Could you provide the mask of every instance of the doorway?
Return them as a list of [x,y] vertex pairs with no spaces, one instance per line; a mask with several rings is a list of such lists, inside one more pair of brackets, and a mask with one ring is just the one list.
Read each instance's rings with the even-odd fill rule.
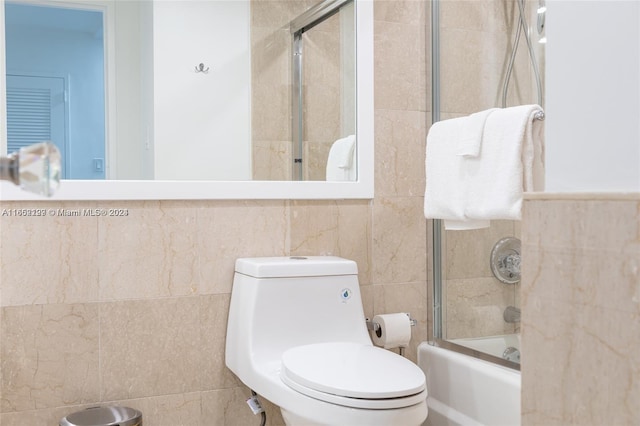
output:
[[90,10],[74,8],[72,3],[63,7],[58,5],[54,7],[31,3],[5,2],[5,13],[7,86],[8,149],[10,153],[18,147],[50,139],[61,151],[64,164],[62,178],[67,179],[104,179],[107,166],[105,162],[105,147],[106,143],[104,18],[102,10]]

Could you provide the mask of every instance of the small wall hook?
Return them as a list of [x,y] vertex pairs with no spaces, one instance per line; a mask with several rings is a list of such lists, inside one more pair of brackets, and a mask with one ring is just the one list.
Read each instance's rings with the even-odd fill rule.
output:
[[210,68],[208,67],[207,66],[205,70],[205,66],[202,62],[195,67],[195,72],[198,73],[208,73],[208,72]]

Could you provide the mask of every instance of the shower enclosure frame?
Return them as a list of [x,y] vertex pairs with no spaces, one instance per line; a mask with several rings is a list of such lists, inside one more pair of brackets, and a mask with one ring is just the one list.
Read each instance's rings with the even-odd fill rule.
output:
[[[520,364],[463,346],[451,342],[443,338],[443,258],[442,254],[443,234],[442,229],[443,225],[442,220],[433,219],[431,232],[432,266],[432,292],[433,302],[431,306],[432,310],[432,321],[433,327],[429,330],[428,343],[442,348],[520,371]],[[431,81],[432,123],[440,122],[441,94],[440,65],[440,0],[431,0],[431,57],[432,77]]]

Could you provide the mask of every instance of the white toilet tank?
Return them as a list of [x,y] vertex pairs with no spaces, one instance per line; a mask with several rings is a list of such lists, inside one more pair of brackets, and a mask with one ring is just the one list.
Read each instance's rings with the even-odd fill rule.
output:
[[252,357],[263,362],[275,361],[279,365],[282,352],[292,347],[313,343],[330,342],[355,342],[372,345],[366,326],[357,274],[357,264],[353,261],[331,256],[315,256],[301,257],[286,257],[243,258],[236,261],[236,265],[227,330],[226,361],[228,367],[237,374],[241,370],[250,367]]

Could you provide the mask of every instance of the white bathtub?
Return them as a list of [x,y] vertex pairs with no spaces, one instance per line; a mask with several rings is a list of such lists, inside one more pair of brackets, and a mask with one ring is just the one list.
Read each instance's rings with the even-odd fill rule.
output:
[[450,342],[475,350],[495,356],[499,358],[503,357],[504,352],[507,348],[512,347],[519,350],[520,348],[520,334],[508,334],[506,335],[502,335],[487,337],[452,339]]
[[520,393],[521,383],[520,372],[515,370],[452,351],[429,345],[426,341],[418,346],[418,364],[426,374],[429,397],[427,401],[429,410],[428,417],[424,425],[439,426],[462,425],[466,426],[483,425],[497,426],[501,425],[514,426],[520,425]]

